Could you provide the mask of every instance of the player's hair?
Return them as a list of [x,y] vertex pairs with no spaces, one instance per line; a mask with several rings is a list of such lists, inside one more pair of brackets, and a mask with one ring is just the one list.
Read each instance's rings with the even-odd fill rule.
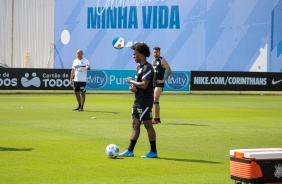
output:
[[78,48],[77,52],[81,52],[83,56],[83,50],[79,49]]
[[158,46],[156,46],[152,49],[155,50],[161,51],[160,50],[162,49]]
[[[83,53],[84,55],[83,50],[79,49],[79,51],[78,49],[76,53],[79,52],[81,52],[83,58]],[[76,57],[75,60],[77,57],[76,55]]]
[[142,54],[143,54],[147,57],[149,57],[151,53],[150,54],[150,49],[146,43],[144,42],[138,42],[131,46],[131,49],[137,51]]

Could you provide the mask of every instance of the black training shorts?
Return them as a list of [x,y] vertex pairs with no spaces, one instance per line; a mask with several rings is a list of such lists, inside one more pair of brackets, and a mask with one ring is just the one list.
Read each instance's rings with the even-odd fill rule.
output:
[[164,86],[164,83],[156,83],[154,87],[161,87],[163,90]]
[[132,118],[135,118],[140,120],[141,121],[152,120],[152,107],[147,106],[146,108],[146,106],[142,107],[133,106],[132,109]]
[[86,92],[86,82],[80,82],[74,81],[73,84],[73,88],[75,92]]

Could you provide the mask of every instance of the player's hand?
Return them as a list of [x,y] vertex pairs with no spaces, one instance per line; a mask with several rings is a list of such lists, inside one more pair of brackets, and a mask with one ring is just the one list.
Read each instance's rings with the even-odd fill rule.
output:
[[137,90],[136,86],[132,85],[129,87],[129,88],[131,92],[135,92],[133,93],[137,92]]
[[70,82],[70,86],[73,87],[73,83],[71,79]]
[[132,80],[131,76],[130,78],[129,76],[126,80],[127,83],[130,83]]
[[91,69],[90,65],[86,65],[86,70],[90,70]]
[[164,80],[157,80],[157,83],[161,84],[159,83],[164,83]]

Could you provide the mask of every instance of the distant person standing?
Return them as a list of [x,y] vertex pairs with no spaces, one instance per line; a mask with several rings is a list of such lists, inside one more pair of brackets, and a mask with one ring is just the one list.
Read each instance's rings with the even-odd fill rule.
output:
[[[166,80],[170,75],[171,73],[171,69],[165,58],[164,58],[160,56],[160,52],[161,48],[157,46],[156,45],[153,49],[153,54],[155,58],[152,62],[152,65],[154,69],[154,83],[153,81],[154,89],[154,117],[153,124],[159,124],[161,123],[160,116],[160,107],[159,100],[164,87],[164,84]],[[164,76],[166,70],[166,74],[164,78]]]
[[76,55],[77,56],[75,60],[73,61],[72,68],[70,76],[70,84],[74,89],[75,94],[77,102],[78,102],[78,106],[74,109],[72,110],[77,110],[82,113],[85,101],[86,85],[87,74],[87,70],[91,70],[90,69],[89,61],[83,57],[83,51],[81,50],[77,50]]
[[131,135],[130,143],[128,149],[123,152],[119,154],[119,156],[128,157],[133,157],[134,153],[133,151],[140,134],[140,129],[142,120],[147,132],[150,144],[150,151],[145,155],[141,156],[141,158],[157,158],[158,156],[156,146],[156,134],[152,123],[152,119],[153,95],[153,68],[151,64],[147,62],[146,58],[150,56],[150,50],[146,43],[135,43],[130,49],[134,50],[133,57],[135,62],[139,64],[136,70],[135,77],[135,81],[130,77],[126,79],[126,83],[131,84],[130,91],[135,93],[135,98],[134,103],[132,109],[132,127],[133,127]]

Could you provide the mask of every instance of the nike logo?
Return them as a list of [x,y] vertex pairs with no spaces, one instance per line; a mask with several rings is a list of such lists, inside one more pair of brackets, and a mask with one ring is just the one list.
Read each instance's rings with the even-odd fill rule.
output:
[[275,85],[281,82],[282,82],[282,80],[275,81],[273,78],[272,83],[272,85]]

